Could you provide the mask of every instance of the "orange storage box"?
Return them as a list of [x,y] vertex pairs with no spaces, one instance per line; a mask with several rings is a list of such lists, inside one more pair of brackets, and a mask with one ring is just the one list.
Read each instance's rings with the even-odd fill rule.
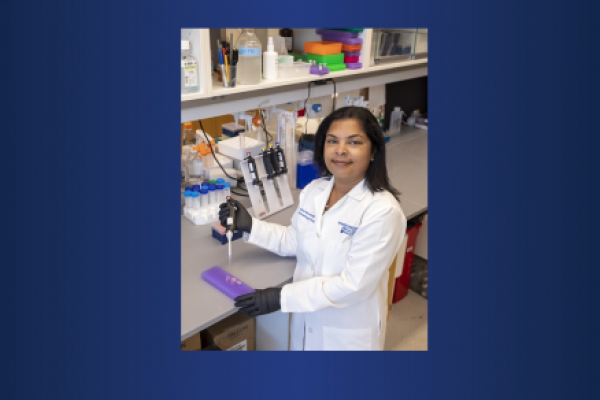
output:
[[320,55],[326,55],[337,54],[341,53],[342,49],[342,43],[337,42],[321,41],[315,41],[311,42],[304,42],[304,52],[309,53]]
[[343,44],[341,50],[344,51],[351,52],[358,51],[362,49],[362,45],[358,44],[354,45],[349,45]]

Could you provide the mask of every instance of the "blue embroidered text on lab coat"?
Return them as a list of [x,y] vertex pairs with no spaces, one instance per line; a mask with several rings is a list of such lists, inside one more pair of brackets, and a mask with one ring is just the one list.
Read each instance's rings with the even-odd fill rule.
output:
[[346,235],[353,236],[355,232],[358,228],[356,227],[351,226],[341,222],[337,222],[342,226],[341,231],[341,233],[348,234]]
[[314,223],[315,222],[314,218],[315,216],[302,208],[300,208],[299,213],[301,216]]

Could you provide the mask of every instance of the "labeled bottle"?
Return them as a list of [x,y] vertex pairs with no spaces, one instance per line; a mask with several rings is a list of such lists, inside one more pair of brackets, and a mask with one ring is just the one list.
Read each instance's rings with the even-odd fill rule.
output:
[[242,33],[236,42],[235,48],[237,48],[239,56],[237,67],[237,84],[252,85],[259,84],[261,80],[261,74],[262,68],[261,64],[262,58],[262,46],[253,29],[242,29]]
[[278,75],[278,53],[274,51],[274,47],[273,36],[268,38],[267,50],[263,54],[263,75],[264,79],[271,80],[277,79]]
[[183,145],[189,145],[193,143],[193,139],[189,139],[194,135],[193,131],[192,124],[191,122],[186,122],[185,124],[184,122],[183,135]]
[[389,133],[392,134],[398,134],[401,132],[402,122],[402,117],[403,113],[400,107],[394,107],[394,109],[391,114],[390,119]]
[[286,48],[289,53],[293,50],[293,31],[288,28],[284,28],[279,31],[281,38],[282,36],[285,40]]
[[198,62],[191,52],[191,46],[190,41],[181,40],[181,93],[195,93],[199,91],[199,75]]

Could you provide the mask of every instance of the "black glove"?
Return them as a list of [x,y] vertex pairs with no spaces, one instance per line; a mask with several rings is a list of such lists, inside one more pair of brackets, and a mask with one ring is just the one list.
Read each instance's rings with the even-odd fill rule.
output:
[[[252,218],[244,206],[243,206],[236,200],[230,198],[229,202],[233,203],[236,209],[234,220],[234,230],[250,233],[252,228]],[[220,205],[219,218],[220,223],[223,227],[227,227],[227,219],[230,215],[230,211],[227,202]]]
[[240,312],[246,313],[250,316],[255,316],[267,314],[280,310],[281,308],[280,302],[281,298],[281,288],[267,288],[265,289],[260,289],[255,292],[239,296],[235,298],[235,306],[240,308]]

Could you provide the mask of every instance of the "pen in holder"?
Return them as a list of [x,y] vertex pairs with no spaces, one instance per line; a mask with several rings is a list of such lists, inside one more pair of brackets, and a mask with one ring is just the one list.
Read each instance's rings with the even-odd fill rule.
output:
[[236,81],[236,73],[237,65],[228,65],[220,64],[221,73],[222,77],[223,85],[225,87],[235,87]]

